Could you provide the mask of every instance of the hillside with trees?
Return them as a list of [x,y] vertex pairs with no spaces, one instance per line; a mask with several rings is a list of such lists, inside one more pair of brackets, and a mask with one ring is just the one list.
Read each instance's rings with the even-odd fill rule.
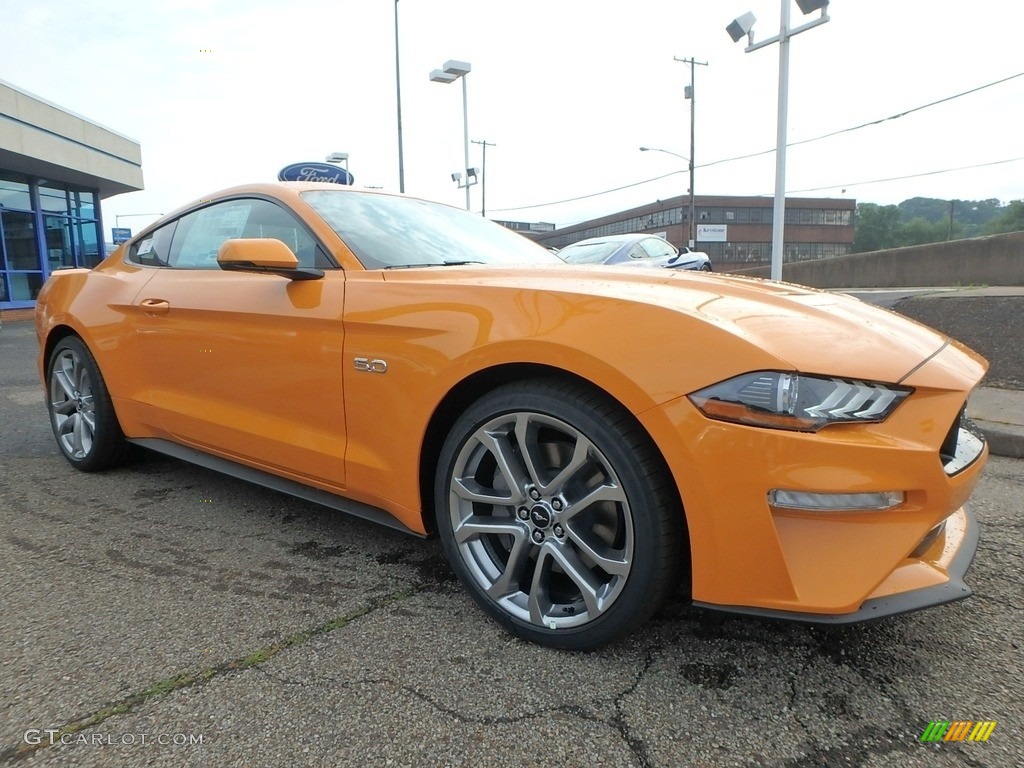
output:
[[997,199],[977,200],[946,200],[916,197],[894,205],[880,205],[872,203],[857,204],[855,232],[854,252],[864,252],[1024,230],[1024,200],[1013,201],[1004,206]]

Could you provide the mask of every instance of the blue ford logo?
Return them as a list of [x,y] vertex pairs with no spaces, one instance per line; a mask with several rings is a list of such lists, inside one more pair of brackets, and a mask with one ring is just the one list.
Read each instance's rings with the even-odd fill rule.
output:
[[308,162],[291,164],[280,170],[278,174],[278,180],[285,181],[325,182],[349,185],[354,184],[354,178],[348,170],[336,165],[317,162]]

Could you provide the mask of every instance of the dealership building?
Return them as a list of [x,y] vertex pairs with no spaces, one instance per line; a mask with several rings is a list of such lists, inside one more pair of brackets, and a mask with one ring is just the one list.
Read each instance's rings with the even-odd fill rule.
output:
[[[772,247],[773,197],[695,196],[694,203],[696,244],[695,249],[707,253],[718,270],[739,269],[770,263]],[[787,198],[784,234],[784,262],[791,262],[845,255],[852,252],[856,200],[844,198]],[[583,239],[630,233],[658,234],[678,247],[689,242],[690,197],[683,195],[547,232],[530,232],[528,236],[547,247],[560,248]]]
[[0,80],[0,310],[31,308],[42,285],[50,273],[58,268],[95,266],[105,253],[100,199],[143,188],[140,144]]

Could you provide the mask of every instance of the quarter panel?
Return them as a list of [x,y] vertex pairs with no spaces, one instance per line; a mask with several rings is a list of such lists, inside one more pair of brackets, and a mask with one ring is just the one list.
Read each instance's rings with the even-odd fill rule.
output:
[[46,386],[45,377],[47,340],[55,328],[62,326],[70,327],[84,342],[93,354],[104,378],[122,428],[129,435],[144,436],[153,434],[154,419],[148,407],[139,403],[139,394],[151,372],[141,367],[136,340],[131,328],[133,312],[132,302],[157,270],[121,264],[119,251],[93,270],[80,269],[59,271],[52,274],[39,294],[36,311],[36,328],[40,343],[38,366],[42,383]]

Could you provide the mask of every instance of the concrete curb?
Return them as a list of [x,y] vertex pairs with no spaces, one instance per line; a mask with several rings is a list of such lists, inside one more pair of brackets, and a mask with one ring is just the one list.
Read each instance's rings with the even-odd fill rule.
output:
[[967,405],[967,415],[985,435],[991,455],[1015,458],[1024,458],[1024,391],[984,387],[978,387],[972,392]]
[[974,422],[983,433],[987,441],[991,455],[1001,456],[1011,458],[1024,458],[1024,427],[1008,424],[998,423],[975,418]]

